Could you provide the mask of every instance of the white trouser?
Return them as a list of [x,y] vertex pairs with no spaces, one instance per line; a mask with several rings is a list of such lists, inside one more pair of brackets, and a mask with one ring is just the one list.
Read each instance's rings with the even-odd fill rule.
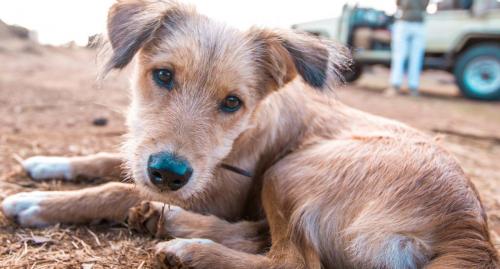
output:
[[425,49],[425,28],[424,23],[418,22],[397,21],[394,25],[392,36],[392,52],[391,75],[391,84],[395,87],[401,87],[403,82],[405,62],[408,58],[408,85],[411,90],[418,90],[420,77]]

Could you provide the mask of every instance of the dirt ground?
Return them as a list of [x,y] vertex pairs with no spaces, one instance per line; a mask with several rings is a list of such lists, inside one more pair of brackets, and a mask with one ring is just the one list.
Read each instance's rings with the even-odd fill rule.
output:
[[[126,72],[111,75],[102,83],[96,83],[96,58],[94,50],[47,47],[35,47],[20,45],[16,50],[7,50],[0,48],[0,129],[0,201],[7,195],[22,191],[73,189],[101,183],[62,183],[57,181],[42,183],[31,182],[21,169],[18,160],[35,155],[62,155],[69,156],[116,150],[125,131],[123,112],[128,104],[127,81]],[[500,104],[476,102],[457,97],[457,90],[450,75],[437,72],[426,72],[423,80],[424,96],[417,98],[402,96],[387,99],[380,92],[386,86],[387,70],[375,67],[364,76],[360,82],[337,90],[339,99],[357,108],[376,114],[397,119],[434,135],[440,135],[443,146],[455,155],[479,190],[489,215],[491,229],[499,249],[500,218]],[[20,229],[0,215],[0,268],[150,268],[151,247],[156,243],[154,239],[132,233],[123,225],[62,226],[45,229]],[[93,120],[105,117],[109,123],[105,126],[94,126]]]

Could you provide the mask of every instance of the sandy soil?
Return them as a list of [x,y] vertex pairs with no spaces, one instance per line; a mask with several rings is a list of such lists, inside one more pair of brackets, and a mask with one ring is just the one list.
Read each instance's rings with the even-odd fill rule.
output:
[[[10,194],[21,191],[72,189],[100,183],[66,183],[56,182],[36,183],[29,180],[19,167],[18,160],[35,155],[64,155],[69,156],[116,150],[125,131],[123,113],[128,102],[126,73],[113,74],[103,83],[96,83],[95,52],[87,49],[37,48],[20,46],[19,51],[0,50],[0,144],[0,200]],[[500,104],[475,102],[457,97],[457,91],[450,76],[442,73],[430,72],[424,75],[424,96],[419,98],[400,96],[388,99],[380,93],[386,85],[387,71],[376,67],[358,83],[338,90],[338,98],[355,107],[380,115],[400,120],[434,135],[441,135],[444,146],[454,154],[479,189],[488,212],[492,232],[495,236],[500,233]],[[154,239],[132,233],[123,225],[62,226],[45,229],[19,229],[9,222],[0,214],[0,268],[150,268],[151,247],[156,243]],[[92,124],[95,118],[108,118],[108,125],[101,127]],[[461,134],[457,135],[442,135],[438,132]]]

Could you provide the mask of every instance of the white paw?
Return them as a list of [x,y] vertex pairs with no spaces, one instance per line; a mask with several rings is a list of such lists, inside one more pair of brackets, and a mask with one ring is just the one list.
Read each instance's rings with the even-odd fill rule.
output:
[[54,157],[40,156],[36,156],[27,159],[22,162],[22,166],[31,178],[36,181],[39,181],[51,179],[64,179],[68,180],[72,179],[72,173],[69,158],[63,157]]
[[19,193],[9,196],[3,200],[1,204],[1,208],[5,216],[16,221],[20,225],[24,227],[41,227],[46,226],[49,224],[40,217],[41,210],[40,203],[48,196],[48,192],[40,192],[27,192]]
[[183,256],[185,251],[187,247],[193,244],[210,244],[215,243],[211,240],[207,239],[196,238],[188,239],[179,238],[164,242],[159,243],[155,246],[156,252],[156,253],[163,252],[167,252],[174,253],[179,256]]

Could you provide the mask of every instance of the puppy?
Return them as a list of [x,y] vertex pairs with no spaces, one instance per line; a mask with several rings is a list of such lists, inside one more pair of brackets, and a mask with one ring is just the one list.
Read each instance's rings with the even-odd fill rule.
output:
[[23,226],[44,226],[56,223],[86,223],[97,219],[128,220],[131,227],[166,239],[177,238],[157,244],[155,258],[164,268],[395,268],[498,268],[498,256],[489,236],[486,215],[476,191],[456,161],[425,135],[400,123],[361,112],[346,106],[334,99],[329,92],[349,59],[344,48],[325,40],[292,32],[257,29],[242,32],[213,21],[196,13],[193,8],[175,2],[148,0],[120,0],[109,10],[108,33],[113,53],[105,70],[120,69],[132,63],[132,99],[128,121],[129,132],[122,155],[99,154],[85,157],[33,157],[24,162],[25,168],[35,180],[59,177],[70,180],[80,177],[96,177],[120,173],[120,165],[124,163],[135,184],[115,183],[74,191],[21,193],[6,198],[2,204],[3,213]]

